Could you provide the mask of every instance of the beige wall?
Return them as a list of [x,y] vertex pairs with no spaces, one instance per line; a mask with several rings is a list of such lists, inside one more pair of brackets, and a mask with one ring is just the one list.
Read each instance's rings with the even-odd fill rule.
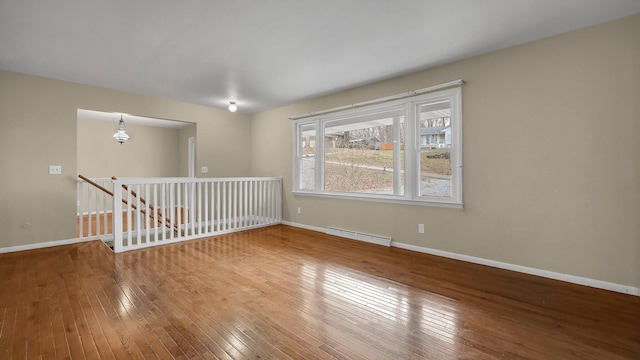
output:
[[[319,227],[332,226],[391,236],[398,242],[640,288],[640,36],[640,15],[614,22],[495,52],[382,82],[257,114],[253,118],[253,141],[252,168],[255,175],[283,175],[285,184],[284,220]],[[399,205],[292,195],[292,122],[286,117],[377,98],[447,82],[464,78],[463,96],[464,210]],[[426,234],[417,234],[418,223],[425,223]],[[296,207],[302,207],[302,215],[295,214]]]
[[[197,170],[203,165],[216,169],[215,176],[244,176],[250,172],[250,116],[239,113],[233,113],[220,109],[177,102],[10,72],[0,71],[0,132],[3,136],[0,146],[0,229],[0,248],[76,238],[75,222],[76,202],[75,186],[77,173],[77,108],[109,112],[115,111],[156,118],[171,119],[195,123],[199,132],[196,151],[198,155]],[[58,176],[48,175],[48,165],[62,165],[63,174]]]
[[[187,140],[179,138],[182,130],[160,127],[126,124],[127,133],[131,136],[131,140],[122,145],[116,142],[112,136],[115,131],[117,123],[95,120],[88,120],[79,117],[77,131],[77,172],[91,178],[130,177],[178,177],[187,175]],[[186,148],[181,150],[181,145]]]

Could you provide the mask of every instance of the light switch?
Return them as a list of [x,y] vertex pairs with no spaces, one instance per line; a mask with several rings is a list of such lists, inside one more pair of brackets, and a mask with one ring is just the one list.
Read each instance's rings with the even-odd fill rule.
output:
[[60,165],[50,165],[49,168],[49,174],[52,175],[58,175],[62,174],[62,170]]

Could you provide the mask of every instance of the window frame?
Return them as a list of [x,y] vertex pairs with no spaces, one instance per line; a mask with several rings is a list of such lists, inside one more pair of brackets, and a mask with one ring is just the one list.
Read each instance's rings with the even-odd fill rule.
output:
[[[366,105],[294,120],[293,188],[292,193],[296,195],[313,196],[343,199],[352,199],[393,203],[463,209],[462,186],[462,92],[461,85],[451,88],[384,102],[383,104]],[[374,113],[397,107],[404,107],[405,142],[404,147],[404,195],[388,195],[364,193],[329,192],[324,190],[324,157],[325,123],[342,119]],[[420,173],[419,169],[421,146],[419,111],[420,106],[426,104],[446,100],[451,101],[451,140],[452,144],[450,149],[451,173],[451,197],[420,196]],[[299,153],[302,145],[301,127],[314,123],[316,131],[315,148],[314,189],[300,189],[301,157]],[[401,185],[394,182],[394,188]]]

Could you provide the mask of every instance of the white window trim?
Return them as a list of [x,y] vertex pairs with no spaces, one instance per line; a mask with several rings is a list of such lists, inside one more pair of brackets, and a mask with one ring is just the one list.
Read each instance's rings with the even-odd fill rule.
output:
[[[462,184],[462,95],[461,87],[463,80],[452,82],[456,87],[441,90],[442,86],[432,87],[437,90],[431,92],[424,89],[389,97],[391,100],[382,102],[374,100],[359,104],[329,110],[321,111],[303,116],[291,117],[294,121],[293,189],[292,193],[296,195],[324,197],[342,199],[354,199],[368,201],[463,209]],[[324,188],[324,123],[336,119],[374,111],[403,104],[405,107],[405,183],[404,196],[352,193],[338,193],[319,190]],[[415,121],[418,108],[423,103],[436,101],[440,99],[451,100],[451,135],[452,139],[451,156],[451,178],[452,198],[423,197],[419,196],[419,156],[421,140],[419,134],[419,121]],[[316,131],[315,148],[315,166],[320,168],[314,172],[315,180],[315,190],[310,190],[299,189],[299,180],[300,165],[298,151],[301,145],[301,139],[298,128],[304,124],[315,124]],[[417,95],[405,95],[417,92]]]

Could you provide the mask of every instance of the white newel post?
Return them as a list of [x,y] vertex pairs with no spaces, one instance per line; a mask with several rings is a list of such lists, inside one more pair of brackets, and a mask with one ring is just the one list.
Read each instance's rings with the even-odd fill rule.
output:
[[277,192],[276,197],[277,223],[281,223],[282,221],[282,187],[283,183],[282,178],[279,178],[277,184],[276,182]]
[[114,181],[113,192],[113,217],[112,215],[113,223],[114,247],[114,252],[118,253],[123,251],[123,230],[122,215],[123,211],[122,204],[122,187],[120,181]]

